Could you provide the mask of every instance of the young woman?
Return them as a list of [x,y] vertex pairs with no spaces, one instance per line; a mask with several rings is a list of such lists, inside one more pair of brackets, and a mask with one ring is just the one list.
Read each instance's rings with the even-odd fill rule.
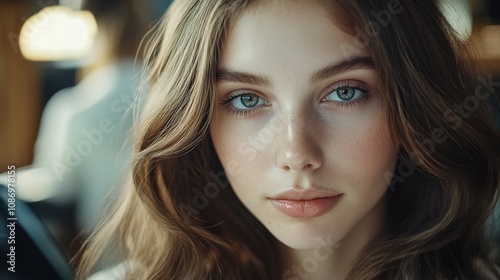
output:
[[98,259],[114,240],[121,250],[127,279],[498,279],[500,274],[489,251],[486,222],[498,201],[500,137],[490,121],[487,105],[496,82],[489,76],[476,76],[470,60],[464,58],[463,49],[432,0],[348,1],[311,1],[175,0],[153,38],[147,61],[151,88],[136,131],[136,146],[131,183],[125,187],[121,200],[86,246],[79,275],[84,278],[96,266]]

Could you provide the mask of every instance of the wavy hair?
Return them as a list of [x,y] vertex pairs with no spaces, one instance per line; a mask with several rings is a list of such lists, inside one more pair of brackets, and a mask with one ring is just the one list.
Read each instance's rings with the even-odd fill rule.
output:
[[[478,75],[461,41],[457,39],[432,0],[406,1],[320,0],[330,7],[335,22],[347,32],[355,36],[369,49],[380,78],[380,85],[393,140],[398,143],[400,159],[390,186],[388,204],[390,227],[384,239],[368,246],[346,279],[487,279],[500,276],[489,250],[486,222],[498,201],[500,158],[500,136],[492,124],[486,100],[491,86],[480,88],[480,82],[489,79]],[[130,181],[110,214],[82,248],[82,259],[78,271],[78,278],[85,278],[97,265],[106,248],[115,241],[122,253],[121,258],[130,262],[127,273],[127,279],[281,279],[282,268],[276,240],[258,220],[250,214],[233,193],[212,145],[208,131],[210,118],[216,103],[214,91],[217,66],[227,32],[238,15],[255,4],[248,0],[181,0],[173,3],[152,35],[146,54],[147,81],[151,86],[143,112],[135,132],[135,151]],[[392,6],[398,4],[398,13],[384,13]],[[365,28],[376,23],[379,30]]]

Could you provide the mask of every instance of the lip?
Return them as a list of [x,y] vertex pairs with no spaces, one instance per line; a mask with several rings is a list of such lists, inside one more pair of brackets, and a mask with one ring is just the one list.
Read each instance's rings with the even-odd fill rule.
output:
[[271,203],[276,209],[284,214],[294,218],[314,218],[322,215],[333,209],[341,197],[341,193],[308,189],[303,191],[291,190],[282,193],[270,198]]

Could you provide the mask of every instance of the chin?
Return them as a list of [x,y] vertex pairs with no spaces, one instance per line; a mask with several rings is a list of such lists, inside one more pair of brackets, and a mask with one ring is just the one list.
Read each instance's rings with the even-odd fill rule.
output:
[[315,223],[311,223],[307,221],[305,223],[301,221],[288,226],[282,225],[277,228],[269,229],[276,239],[285,245],[293,249],[302,250],[308,250],[325,247],[336,247],[342,238],[342,233],[337,230],[339,229],[332,229],[330,224],[327,226],[318,225]]

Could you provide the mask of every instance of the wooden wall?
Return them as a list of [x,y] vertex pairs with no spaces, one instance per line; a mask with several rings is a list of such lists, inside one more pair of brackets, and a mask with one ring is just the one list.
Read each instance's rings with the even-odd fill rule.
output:
[[24,59],[19,51],[18,42],[19,33],[23,23],[31,15],[29,7],[25,1],[9,0],[1,0],[0,5],[0,127],[0,172],[6,171],[8,165],[15,164],[17,168],[31,163],[34,143],[37,134],[41,111],[41,86],[40,75],[37,65]]

